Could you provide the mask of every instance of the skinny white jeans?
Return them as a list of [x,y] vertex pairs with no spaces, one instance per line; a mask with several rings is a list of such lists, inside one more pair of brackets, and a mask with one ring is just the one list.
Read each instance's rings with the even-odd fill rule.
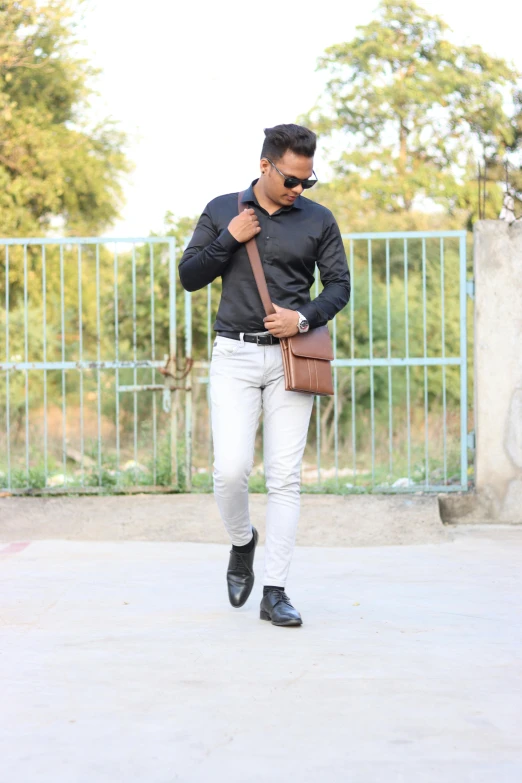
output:
[[263,346],[217,335],[214,343],[210,371],[211,418],[214,450],[214,492],[220,513],[233,545],[240,546],[250,543],[252,536],[248,497],[248,478],[253,466],[256,433],[262,409],[263,413],[263,433],[264,467],[268,498],[266,528],[264,584],[285,587],[293,553],[300,508],[300,471],[313,404],[313,395],[286,391],[280,345]]

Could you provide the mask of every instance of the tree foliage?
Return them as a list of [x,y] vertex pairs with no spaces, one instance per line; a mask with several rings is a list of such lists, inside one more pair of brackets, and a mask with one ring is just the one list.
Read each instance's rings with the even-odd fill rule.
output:
[[87,119],[88,104],[93,92],[91,84],[96,71],[78,54],[75,21],[78,9],[68,0],[8,0],[0,5],[0,234],[11,236],[43,235],[54,219],[70,235],[95,234],[111,223],[117,215],[121,197],[120,175],[130,169],[123,151],[125,137],[110,120],[104,120],[90,128]]
[[[343,230],[394,231],[460,228],[475,211],[474,152],[479,150],[495,161],[519,148],[522,134],[520,94],[515,92],[511,110],[505,107],[519,75],[502,60],[488,56],[480,47],[459,47],[449,41],[447,25],[407,0],[382,0],[376,19],[359,29],[353,41],[330,47],[319,63],[330,75],[324,100],[304,119],[324,138],[343,145],[331,182],[318,186],[309,194],[332,209]],[[58,217],[69,234],[96,234],[116,216],[121,192],[118,177],[128,168],[122,150],[124,138],[108,121],[89,129],[86,118],[93,69],[75,53],[74,11],[67,0],[0,2],[0,233],[13,236],[43,235]],[[9,250],[9,347],[5,343],[5,315],[0,311],[0,355],[17,362],[25,358],[25,320],[28,316],[28,361],[41,361],[45,329],[47,361],[65,360],[78,360],[81,343],[83,360],[113,359],[117,333],[121,361],[151,358],[153,341],[157,360],[169,351],[170,294],[169,249],[144,247],[120,250],[116,259],[112,248],[83,247],[81,266],[76,246],[62,250],[29,246],[25,260],[22,247]],[[371,331],[373,356],[384,357],[418,356],[452,356],[460,354],[459,257],[457,244],[448,241],[443,260],[437,240],[410,240],[405,260],[402,240],[390,240],[389,254],[384,241],[375,240],[370,250],[365,240],[347,247],[354,284],[352,302],[337,318],[337,357],[367,358]],[[399,422],[408,398],[413,412],[425,410],[424,368],[408,376],[403,368],[393,368],[393,393],[390,398],[388,370],[356,367],[353,372],[339,368],[338,421],[341,447],[350,440],[351,401],[357,401],[359,414],[375,403],[376,418],[387,422],[389,401]],[[216,280],[209,301],[207,289],[192,294],[193,355],[198,362],[209,354],[208,325],[216,313],[221,287]],[[457,367],[428,367],[426,395],[431,410],[460,403],[460,378]],[[134,395],[118,395],[113,377],[103,374],[102,414],[114,418],[117,399],[121,418],[131,431]],[[23,431],[25,377],[13,371],[10,378],[10,409],[15,431]],[[168,234],[175,237],[179,256],[196,220],[167,215]],[[176,281],[177,357],[184,357],[185,293]],[[163,382],[150,370],[120,370],[119,385]],[[325,402],[320,415],[328,433],[322,444],[332,447],[334,401]],[[48,399],[61,399],[62,374],[48,372]],[[489,192],[489,216],[497,217],[503,192],[494,186]],[[136,404],[141,418],[150,420],[151,396],[140,395]],[[78,398],[78,373],[67,373],[67,398]],[[85,372],[86,399],[98,399],[92,373]],[[41,391],[30,386],[30,408],[41,405]],[[427,198],[439,205],[439,211],[420,211]],[[356,436],[368,442],[368,416]],[[24,268],[28,268],[28,309],[24,302]],[[63,274],[65,306],[63,324],[60,281]],[[0,410],[6,407],[5,386],[0,391]],[[0,296],[5,279],[0,270]]]
[[448,25],[439,17],[430,15],[411,0],[382,0],[376,17],[368,24],[358,27],[356,36],[350,41],[328,47],[318,66],[329,74],[324,99],[304,119],[323,137],[343,143],[344,149],[334,165],[335,182],[356,199],[358,210],[399,215],[411,212],[425,199],[436,202],[450,215],[461,209],[473,212],[476,195],[474,150],[490,156],[502,156],[514,143],[520,121],[520,106],[512,103],[510,112],[506,107],[506,95],[515,92],[519,74],[502,59],[489,55],[479,46],[459,46],[450,41]]

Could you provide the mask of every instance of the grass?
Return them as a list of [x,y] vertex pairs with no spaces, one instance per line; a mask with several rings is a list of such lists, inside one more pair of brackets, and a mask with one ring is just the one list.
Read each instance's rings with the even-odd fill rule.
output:
[[[184,468],[184,455],[180,452],[178,456],[179,480],[177,485],[173,484],[170,457],[166,452],[157,462],[155,484],[151,468],[145,472],[139,469],[117,470],[115,457],[106,459],[99,471],[97,466],[84,470],[83,477],[78,469],[70,470],[64,475],[63,464],[49,458],[47,468],[47,482],[44,463],[41,461],[27,470],[19,466],[11,470],[11,488],[15,490],[29,490],[33,492],[51,487],[56,491],[72,492],[86,488],[98,488],[108,494],[142,486],[144,491],[153,487],[163,487],[170,491],[187,492]],[[371,475],[324,477],[321,482],[302,482],[300,491],[304,494],[337,494],[342,495],[402,491],[422,491],[434,485],[441,486],[443,482],[442,465],[430,465],[430,480],[426,488],[424,465],[417,463],[411,470],[412,486],[394,488],[393,484],[399,474],[406,478],[408,469],[397,470],[392,477],[385,468],[376,466],[373,483]],[[206,472],[193,473],[192,492],[198,494],[213,492],[213,476]],[[265,494],[267,490],[263,473],[257,473],[249,477],[249,492]],[[448,484],[460,484],[460,460],[452,459],[447,462]],[[7,466],[0,466],[0,486],[7,484]],[[471,463],[468,469],[468,477],[472,481],[473,467]],[[64,477],[61,481],[51,482],[52,477]]]
[[[16,490],[26,490],[32,493],[45,492],[51,485],[55,493],[67,493],[98,488],[100,492],[109,494],[137,488],[150,489],[165,488],[165,491],[186,492],[185,455],[182,444],[178,450],[178,482],[173,481],[169,442],[165,441],[158,446],[155,476],[152,457],[135,467],[131,465],[125,470],[121,468],[125,463],[122,455],[118,469],[116,454],[103,454],[103,461],[99,469],[96,443],[92,443],[85,451],[88,465],[82,475],[77,464],[68,462],[65,475],[62,462],[49,455],[47,463],[47,482],[44,462],[39,452],[30,453],[28,473],[25,464],[25,459],[11,460],[11,489]],[[427,488],[422,450],[414,449],[411,455],[410,474],[414,486],[393,488],[393,484],[398,478],[409,476],[406,455],[394,454],[393,476],[385,459],[376,455],[373,479],[371,473],[371,455],[362,450],[358,452],[358,474],[335,477],[326,474],[321,481],[303,481],[301,488],[302,494],[337,494],[342,495],[377,492],[422,491],[433,485],[441,486],[444,482],[442,461],[432,458],[429,464],[429,482]],[[460,453],[457,448],[448,452],[446,469],[448,484],[460,485]],[[204,470],[193,473],[191,492],[196,493],[211,493],[213,489],[213,476]],[[263,473],[257,472],[249,478],[249,492],[266,494],[265,479]],[[0,463],[0,487],[7,485],[7,465]],[[469,452],[469,479],[473,477],[473,453]],[[332,471],[330,460],[321,466],[325,472]],[[310,464],[314,453],[312,449],[309,453]],[[361,474],[363,467],[367,472]]]

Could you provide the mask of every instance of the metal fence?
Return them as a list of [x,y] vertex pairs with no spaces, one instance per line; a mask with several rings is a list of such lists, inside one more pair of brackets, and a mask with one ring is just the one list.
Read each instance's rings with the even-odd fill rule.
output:
[[[212,455],[208,402],[208,373],[212,344],[212,323],[221,290],[218,282],[192,295],[182,290],[177,279],[175,240],[171,237],[145,238],[1,239],[0,246],[5,305],[0,340],[1,371],[6,381],[0,385],[0,413],[6,425],[0,436],[0,487],[11,492],[65,492],[207,490],[211,488]],[[454,491],[468,488],[468,424],[466,282],[466,232],[397,233],[344,235],[352,280],[351,303],[331,323],[335,354],[333,399],[316,398],[302,478],[304,491]],[[262,488],[261,432],[251,488]]]
[[[357,423],[355,373],[357,368],[368,368],[370,384],[370,414],[371,488],[378,484],[380,490],[443,491],[468,490],[468,396],[466,238],[465,231],[442,232],[364,233],[343,235],[349,246],[349,259],[354,292],[350,302],[350,357],[338,358],[337,350],[334,365],[335,387],[334,405],[338,406],[338,368],[350,368],[351,425],[353,474],[356,475],[357,454],[356,439]],[[394,475],[394,415],[404,407],[403,442],[407,451],[400,478],[376,482],[376,437],[387,450],[386,471],[388,479]],[[366,273],[368,335],[366,356],[356,356],[354,337],[356,326],[357,295],[361,288],[360,275]],[[385,322],[380,349],[376,345],[374,330],[375,315],[373,298],[376,285],[374,262],[376,250],[385,284],[385,302],[380,302],[381,317]],[[375,375],[378,370],[385,371],[387,394],[381,396],[387,403],[380,434],[376,429]],[[419,412],[422,402],[422,441],[412,445],[412,410]],[[451,393],[451,418],[459,420],[448,424],[448,370],[458,372],[458,383]],[[405,394],[394,404],[394,376],[404,374]],[[395,301],[392,309],[392,265],[403,303]],[[430,402],[429,370],[435,379],[440,370],[440,382]],[[434,447],[430,431],[430,415],[433,425],[439,424],[440,443]],[[415,380],[417,394],[413,394],[413,373],[416,368],[423,371]],[[410,287],[414,279],[415,285],[413,323],[411,309],[412,294]],[[403,321],[398,340],[394,338],[393,324],[400,325]],[[338,443],[338,421],[334,414],[335,442]],[[335,448],[335,469],[338,474],[339,450]],[[334,343],[337,344],[337,325],[334,321]],[[357,246],[360,258],[356,263]],[[435,466],[430,469],[430,457]]]

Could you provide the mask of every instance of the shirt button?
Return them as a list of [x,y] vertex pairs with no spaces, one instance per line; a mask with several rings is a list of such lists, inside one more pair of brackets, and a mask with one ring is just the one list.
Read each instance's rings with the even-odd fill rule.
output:
[[266,236],[266,239],[268,240],[271,238],[268,236]]

